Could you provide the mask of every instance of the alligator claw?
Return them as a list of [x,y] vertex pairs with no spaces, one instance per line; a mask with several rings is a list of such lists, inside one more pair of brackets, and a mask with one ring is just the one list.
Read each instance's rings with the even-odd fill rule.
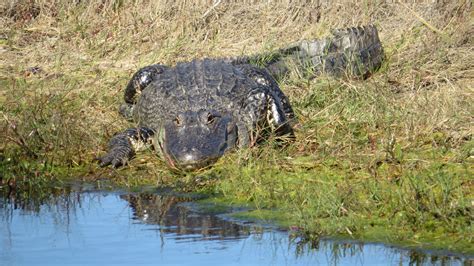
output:
[[116,158],[114,159],[113,159],[111,163],[113,168],[118,168],[123,165],[125,164],[122,161],[122,160]]
[[107,156],[103,156],[101,157],[97,157],[93,159],[93,161],[97,161],[97,163],[98,163],[100,167],[104,167],[110,164],[111,162],[112,161],[108,159]]
[[100,157],[95,158],[94,160],[97,161],[100,167],[105,167],[109,165],[110,165],[114,168],[119,168],[119,167],[124,165],[126,161],[126,159],[116,157],[112,154],[107,154],[107,155]]

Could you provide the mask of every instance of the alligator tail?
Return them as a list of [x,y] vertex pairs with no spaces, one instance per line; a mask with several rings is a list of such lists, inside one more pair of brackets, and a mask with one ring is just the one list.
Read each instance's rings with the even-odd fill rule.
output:
[[255,63],[266,68],[274,77],[278,78],[287,74],[294,65],[308,71],[312,77],[324,73],[335,76],[352,76],[366,78],[380,67],[384,58],[384,53],[382,45],[380,41],[376,27],[372,25],[367,26],[355,27],[343,29],[337,29],[332,31],[332,36],[322,39],[308,40],[304,40],[290,46],[268,54],[239,58],[232,61],[234,64],[251,63]]

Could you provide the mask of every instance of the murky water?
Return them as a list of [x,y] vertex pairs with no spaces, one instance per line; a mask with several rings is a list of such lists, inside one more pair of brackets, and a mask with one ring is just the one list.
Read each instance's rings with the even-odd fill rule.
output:
[[130,194],[95,192],[70,193],[50,198],[41,202],[26,202],[15,200],[0,199],[0,265],[134,265],[143,264],[166,265],[359,265],[408,265],[412,264],[459,265],[473,265],[472,258],[452,256],[448,254],[435,255],[429,252],[399,249],[377,244],[367,244],[326,240],[309,244],[290,236],[287,232],[250,224],[237,224],[213,215],[198,213],[192,211],[181,203],[185,199],[174,196],[162,196],[155,194]]

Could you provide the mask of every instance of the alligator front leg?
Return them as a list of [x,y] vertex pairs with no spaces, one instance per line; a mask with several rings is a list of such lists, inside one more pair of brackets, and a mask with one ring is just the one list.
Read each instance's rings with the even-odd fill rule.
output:
[[267,88],[261,88],[251,92],[247,97],[247,104],[243,107],[239,116],[242,117],[243,123],[249,134],[242,134],[242,127],[239,127],[239,143],[245,144],[239,146],[252,146],[260,141],[265,134],[272,133],[277,136],[281,136],[285,135],[292,136],[293,132],[290,122],[286,115],[280,99],[275,93]]
[[[255,81],[258,84],[264,87],[268,88],[269,92],[267,94],[273,94],[270,104],[278,105],[275,109],[282,109],[285,115],[288,120],[293,120],[295,117],[294,113],[288,99],[278,86],[277,82],[270,74],[266,69],[259,68],[255,66],[248,64],[243,64],[235,66],[239,69],[248,77]],[[278,103],[273,103],[274,101],[273,99],[278,99]]]
[[135,154],[137,150],[138,151],[151,146],[151,141],[154,131],[148,128],[145,127],[133,128],[128,129],[123,132],[116,135],[109,141],[108,146],[108,153],[102,157],[96,158],[102,168],[103,166],[111,165],[115,168],[119,167],[126,164]]

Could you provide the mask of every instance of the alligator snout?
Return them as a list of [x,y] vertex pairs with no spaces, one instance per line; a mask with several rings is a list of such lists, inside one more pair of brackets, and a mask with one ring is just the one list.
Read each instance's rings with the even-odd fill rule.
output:
[[224,154],[226,150],[235,146],[237,135],[235,124],[230,116],[218,112],[214,110],[201,110],[197,112],[188,111],[181,113],[175,118],[169,121],[165,125],[165,136],[163,142],[163,152],[167,162],[175,168],[186,170],[194,170],[204,168],[214,163]]
[[214,163],[219,158],[219,154],[205,154],[198,149],[193,147],[194,148],[185,148],[179,155],[174,158],[174,162],[177,164],[178,168],[185,170],[194,170],[204,168]]

